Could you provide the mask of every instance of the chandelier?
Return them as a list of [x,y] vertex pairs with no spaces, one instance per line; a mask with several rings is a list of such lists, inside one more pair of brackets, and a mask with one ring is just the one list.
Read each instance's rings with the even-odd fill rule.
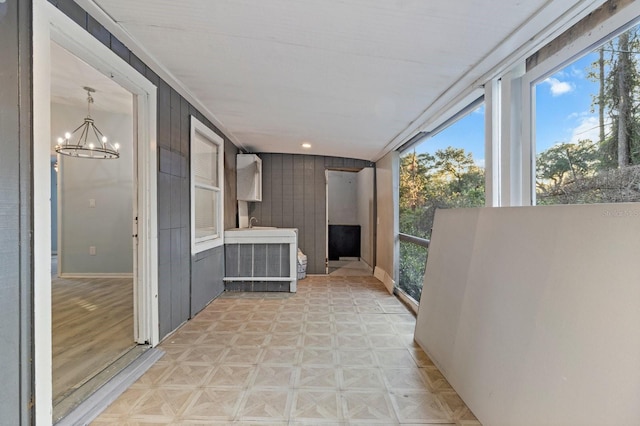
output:
[[[119,143],[111,144],[106,137],[101,132],[95,124],[94,120],[91,116],[91,106],[94,102],[92,95],[96,90],[90,87],[82,87],[87,93],[87,115],[84,119],[83,123],[72,132],[65,133],[64,138],[58,138],[55,150],[57,153],[73,157],[97,159],[114,159],[119,158]],[[77,133],[77,140],[75,138]]]

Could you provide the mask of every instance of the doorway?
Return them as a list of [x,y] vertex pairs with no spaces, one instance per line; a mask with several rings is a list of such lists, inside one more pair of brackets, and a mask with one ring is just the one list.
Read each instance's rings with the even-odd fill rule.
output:
[[[33,56],[34,188],[34,298],[35,358],[34,363],[36,424],[51,424],[53,420],[52,342],[51,211],[47,207],[51,199],[50,157],[52,136],[52,92],[51,88],[52,64],[51,42],[54,42],[130,93],[132,123],[129,133],[133,138],[130,170],[134,170],[132,181],[133,189],[127,193],[131,204],[129,211],[130,219],[122,225],[128,235],[128,256],[132,265],[126,278],[133,284],[126,285],[130,290],[132,324],[128,334],[133,344],[155,346],[158,342],[157,271],[157,195],[156,172],[157,156],[155,143],[157,102],[156,87],[116,55],[45,0],[35,0],[33,11]],[[57,251],[61,258],[62,271],[71,272],[70,266],[65,263],[65,248]],[[90,208],[91,199],[85,199],[83,207]],[[59,170],[64,173],[65,164],[59,164]],[[87,303],[84,308],[90,311],[92,303]],[[91,161],[115,161],[111,160],[86,160]],[[94,250],[98,255],[99,245]],[[96,208],[99,197],[95,197]]]
[[327,246],[326,250],[327,264],[326,273],[332,275],[371,275],[374,258],[373,254],[374,238],[374,168],[364,168],[360,170],[326,170],[327,194]]
[[[129,355],[136,344],[134,337],[134,293],[135,281],[134,264],[136,244],[132,239],[131,229],[137,208],[134,190],[134,161],[133,99],[132,94],[54,42],[51,42],[51,151],[55,158],[51,200],[52,206],[52,360],[53,418],[55,423],[94,391],[120,371],[115,362]],[[90,117],[99,131],[118,147],[119,159],[92,159],[56,154],[57,138],[76,129],[85,117]],[[82,129],[71,135],[70,141],[75,144],[81,136]],[[101,142],[91,133],[86,140],[97,145]],[[135,354],[143,353],[138,347]]]

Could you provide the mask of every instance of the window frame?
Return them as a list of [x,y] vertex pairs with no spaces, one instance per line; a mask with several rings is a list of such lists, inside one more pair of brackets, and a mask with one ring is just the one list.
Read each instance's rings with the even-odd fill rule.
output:
[[535,89],[537,84],[595,49],[602,44],[636,25],[640,22],[640,4],[632,3],[605,21],[590,30],[556,53],[523,74],[522,95],[522,105],[521,103],[523,121],[522,140],[523,187],[529,192],[522,195],[528,203],[523,205],[536,206],[536,142]]
[[395,150],[397,154],[395,175],[398,180],[396,185],[398,191],[395,204],[397,209],[396,216],[396,236],[394,246],[395,257],[394,274],[396,278],[393,284],[394,290],[416,313],[420,303],[401,286],[400,277],[401,251],[401,243],[415,244],[426,249],[428,258],[428,248],[430,240],[426,238],[404,233],[399,231],[400,223],[400,194],[399,194],[402,157],[421,144],[426,143],[432,138],[454,126],[480,108],[484,106],[483,128],[484,126],[483,139],[484,161],[485,206],[490,206],[493,180],[491,173],[493,149],[488,149],[488,132],[493,131],[488,126],[488,118],[491,113],[489,109],[493,106],[484,91],[473,91],[472,100],[458,105],[441,116],[442,120],[417,134],[406,143]]
[[[218,247],[224,244],[224,140],[212,130],[200,121],[194,116],[190,116],[190,191],[191,199],[190,204],[191,226],[191,253],[195,254]],[[205,189],[214,192],[216,200],[216,215],[215,220],[218,232],[214,236],[196,237],[196,225],[195,196],[196,188]],[[195,171],[195,150],[196,144],[200,142],[197,136],[206,142],[216,146],[218,151],[217,160],[217,187],[196,182]]]

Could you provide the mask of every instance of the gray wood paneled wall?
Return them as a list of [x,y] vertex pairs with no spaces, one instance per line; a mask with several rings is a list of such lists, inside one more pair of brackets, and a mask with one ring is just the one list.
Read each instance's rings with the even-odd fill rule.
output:
[[257,218],[260,226],[272,226],[298,229],[298,246],[307,256],[307,274],[325,274],[326,240],[326,169],[357,171],[366,167],[375,167],[374,163],[364,160],[336,157],[307,155],[259,153],[263,167],[263,201],[250,203],[249,215]]
[[31,80],[32,68],[31,25],[32,5],[30,0],[8,0],[0,4],[0,90],[0,344],[0,424],[7,425],[29,424],[33,422],[33,394],[32,379],[33,339],[32,316],[33,284],[32,261],[33,252],[32,237],[32,179]]
[[[233,218],[234,228],[237,206],[235,199],[235,159],[236,147],[200,112],[134,54],[126,46],[72,0],[48,0],[158,87],[157,141],[158,145],[158,249],[159,275],[158,279],[159,299],[160,337],[164,337],[194,315],[211,300],[223,291],[224,263],[224,249],[220,247],[191,257],[190,244],[190,188],[189,184],[190,116],[194,116],[225,139],[225,173],[226,179],[225,218]],[[230,188],[229,181],[234,183]]]

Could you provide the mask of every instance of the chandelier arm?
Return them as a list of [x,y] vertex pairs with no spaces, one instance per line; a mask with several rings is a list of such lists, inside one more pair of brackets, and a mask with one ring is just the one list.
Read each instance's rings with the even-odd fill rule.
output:
[[99,141],[103,148],[107,145],[106,144],[102,139],[104,137],[102,133],[97,127],[94,123],[92,126],[91,126],[98,141]]
[[88,124],[86,123],[81,126],[82,130],[77,142],[76,146],[79,147],[83,145],[86,145],[88,133]]
[[86,122],[83,122],[83,123],[79,125],[76,129],[71,132],[71,135],[75,134],[79,129],[86,125]]

